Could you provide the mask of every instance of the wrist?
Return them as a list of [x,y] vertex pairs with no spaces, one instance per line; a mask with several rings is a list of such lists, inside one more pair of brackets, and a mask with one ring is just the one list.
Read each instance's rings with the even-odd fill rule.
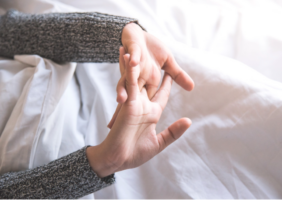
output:
[[90,165],[94,172],[101,178],[108,176],[114,173],[115,173],[115,168],[113,164],[109,163],[106,156],[104,154],[101,145],[96,145],[98,146],[92,146],[87,148],[86,151],[86,155]]

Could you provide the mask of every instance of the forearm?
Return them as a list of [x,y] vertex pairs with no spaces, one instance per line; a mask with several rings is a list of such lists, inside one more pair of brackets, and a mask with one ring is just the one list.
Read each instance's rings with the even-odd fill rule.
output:
[[113,174],[104,178],[100,178],[92,169],[89,164],[86,154],[86,149],[84,148],[71,154],[54,161],[46,165],[29,170],[24,171],[7,173],[0,177],[0,197],[5,199],[14,198],[51,198],[49,199],[61,198],[65,199],[70,198],[79,198],[112,184],[115,180]]
[[8,13],[0,18],[0,56],[8,57],[12,58],[14,55],[21,54],[37,54],[45,58],[51,59],[57,62],[73,61],[76,62],[118,62],[121,33],[125,25],[132,21],[137,22],[135,19],[98,13],[55,13],[35,15],[26,14],[11,10]]

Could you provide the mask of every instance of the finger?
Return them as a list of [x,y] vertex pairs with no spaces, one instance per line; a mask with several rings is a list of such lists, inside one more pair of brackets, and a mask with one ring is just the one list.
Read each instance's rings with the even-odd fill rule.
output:
[[112,118],[107,126],[110,130],[114,124],[115,121],[122,106],[122,104],[118,104],[118,105],[114,114],[112,117]]
[[130,63],[129,63],[131,67],[135,66],[139,64],[141,59],[141,47],[140,49],[139,45],[135,44],[131,44],[128,48],[128,52],[130,55]]
[[127,96],[128,96],[126,91],[125,84],[126,78],[126,74],[124,73],[120,79],[117,85],[116,92],[117,90],[117,102],[119,103],[123,103],[127,100]]
[[125,62],[125,66],[126,72],[125,70],[126,78],[126,89],[128,96],[128,100],[131,101],[136,100],[139,91],[138,82],[138,78],[140,74],[140,69],[139,65],[134,67],[129,66],[129,59],[130,55],[129,54],[125,54],[124,57]]
[[146,83],[146,80],[141,77],[139,77],[138,82],[140,92],[145,85]]
[[169,56],[165,63],[163,68],[165,71],[166,72],[171,75],[171,76],[177,84],[178,84],[183,88],[186,90],[191,91],[194,87],[194,83],[191,77],[179,66],[175,60],[172,55],[169,55]]
[[168,100],[171,88],[172,83],[172,79],[171,76],[166,73],[165,72],[162,83],[159,89],[155,95],[152,99],[152,102],[156,102],[160,105],[162,109],[164,109]]
[[150,99],[152,99],[156,93],[158,89],[158,86],[153,85],[151,84],[147,84],[146,87],[149,100]]
[[166,129],[157,135],[158,142],[159,146],[159,153],[169,145],[175,141],[189,128],[192,123],[190,119],[186,118],[181,118],[175,122]]
[[123,57],[125,54],[125,50],[123,46],[122,45],[119,49],[120,54],[119,55],[119,63],[120,71],[121,75],[123,75],[125,70],[124,58]]
[[147,99],[148,97],[147,91],[145,87],[144,86],[141,90],[141,92],[142,96],[146,97]]

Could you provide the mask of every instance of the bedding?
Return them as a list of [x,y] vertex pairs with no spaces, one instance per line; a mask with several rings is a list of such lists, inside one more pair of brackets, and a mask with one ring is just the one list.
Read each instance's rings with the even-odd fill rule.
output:
[[[248,1],[157,1],[114,1],[108,0],[102,1],[51,1],[37,0],[29,1],[5,0],[0,5],[4,11],[10,8],[29,13],[96,11],[137,18],[146,29],[166,43],[180,66],[195,80],[195,89],[191,92],[187,92],[174,83],[172,88],[169,101],[157,126],[158,133],[180,117],[190,117],[193,124],[183,136],[159,155],[140,167],[116,173],[117,183],[84,198],[282,198],[282,191],[282,146],[282,70],[281,66],[282,40],[282,30],[280,25],[282,4],[277,1],[262,1],[258,2]],[[106,127],[114,112],[117,105],[115,87],[120,77],[118,64],[74,63],[58,64],[35,55],[17,55],[13,60],[2,58],[0,62],[0,140],[0,174],[12,170],[23,170],[41,165],[68,154],[86,145],[96,145],[103,141],[109,131]]]

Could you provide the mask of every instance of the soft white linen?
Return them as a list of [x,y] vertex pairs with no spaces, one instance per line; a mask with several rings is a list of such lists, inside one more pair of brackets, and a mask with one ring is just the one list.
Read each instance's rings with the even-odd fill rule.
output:
[[[196,88],[189,94],[174,83],[168,104],[157,127],[158,133],[180,117],[190,117],[193,122],[192,126],[178,141],[147,163],[138,168],[116,173],[117,183],[94,194],[96,198],[282,198],[282,156],[281,152],[282,134],[282,82],[281,60],[282,38],[281,29],[275,20],[279,20],[281,7],[274,1],[255,3],[251,1],[231,1],[224,3],[226,1],[146,1],[67,1],[62,2],[48,1],[3,1],[4,9],[12,7],[29,13],[87,11],[96,11],[135,17],[151,32],[160,37],[168,45],[181,67],[191,75],[195,82]],[[108,132],[107,125],[115,109],[115,87],[119,77],[118,64],[78,64],[72,63],[62,66],[37,56],[16,56],[14,61],[6,59],[0,60],[0,130],[3,134],[0,138],[0,173],[12,170],[19,170],[36,167],[76,150],[87,144],[93,145],[98,144],[105,138]],[[260,25],[255,26],[257,31],[251,29],[256,21],[255,16],[261,17]],[[257,10],[272,11],[270,15],[259,16]],[[89,194],[88,198],[95,197]]]
[[63,12],[86,11],[95,11],[137,18],[146,28],[149,32],[159,36],[166,36],[190,47],[196,48],[230,57],[240,61],[255,69],[269,78],[282,82],[282,28],[281,24],[282,16],[282,4],[280,0],[199,0],[139,0],[130,1],[128,0],[121,0],[117,1],[111,0],[95,1],[81,0],[60,0],[56,1],[40,0],[2,0],[2,4],[5,9],[16,8],[24,12],[31,13]]

